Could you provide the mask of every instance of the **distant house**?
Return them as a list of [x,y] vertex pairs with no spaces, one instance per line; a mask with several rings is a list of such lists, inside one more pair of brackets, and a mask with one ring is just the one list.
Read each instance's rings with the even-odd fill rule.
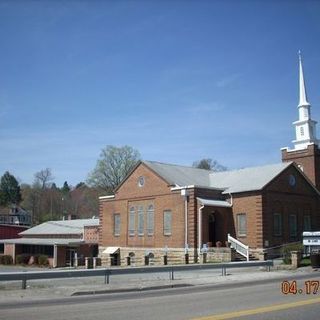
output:
[[32,218],[30,213],[22,208],[17,206],[13,206],[11,207],[0,207],[0,225],[10,225],[23,226],[30,227],[32,222]]
[[[31,225],[31,214],[25,210],[19,207],[13,206],[15,207],[0,207],[0,240],[5,239],[20,238],[19,233],[28,229]],[[0,254],[4,252],[4,245],[0,243]]]
[[99,223],[99,219],[79,219],[75,220],[71,220],[49,221],[36,226],[20,233],[21,238],[17,239],[12,239],[0,240],[4,245],[4,254],[12,256],[14,263],[18,254],[27,254],[31,256],[42,254],[47,255],[49,259],[50,266],[55,267],[62,267],[68,265],[73,265],[75,257],[90,257],[98,255]]

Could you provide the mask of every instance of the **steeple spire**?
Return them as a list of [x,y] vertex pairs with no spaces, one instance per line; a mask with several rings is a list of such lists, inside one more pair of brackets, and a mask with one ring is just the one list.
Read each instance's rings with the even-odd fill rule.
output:
[[295,127],[296,134],[296,138],[293,142],[294,146],[294,150],[299,150],[306,149],[310,144],[314,144],[318,145],[318,141],[316,137],[316,124],[317,122],[311,119],[311,106],[308,101],[306,92],[302,62],[301,53],[300,50],[298,54],[299,56],[299,103],[298,107],[299,115],[299,120],[292,123]]
[[302,62],[301,52],[300,49],[298,53],[299,59],[299,107],[301,106],[305,106],[310,105],[308,101],[307,100],[307,95],[305,85],[303,69]]

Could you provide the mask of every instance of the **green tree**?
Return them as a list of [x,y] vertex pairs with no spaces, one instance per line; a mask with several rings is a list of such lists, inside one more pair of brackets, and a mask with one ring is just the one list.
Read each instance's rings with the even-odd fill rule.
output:
[[87,181],[89,185],[103,190],[108,193],[111,193],[120,183],[132,169],[137,163],[140,159],[140,155],[139,151],[129,146],[118,147],[114,146],[108,145],[101,152],[100,157],[97,162],[95,169],[90,173]]
[[219,163],[219,162],[210,158],[205,158],[207,159],[202,159],[198,161],[193,162],[193,167],[219,172],[228,170],[227,169],[227,168]]
[[64,195],[68,195],[71,189],[70,188],[67,182],[68,181],[65,181],[62,188],[61,187],[61,191]]
[[1,178],[0,183],[0,204],[4,206],[13,205],[17,205],[22,201],[21,190],[18,182],[14,176],[12,175],[7,171]]

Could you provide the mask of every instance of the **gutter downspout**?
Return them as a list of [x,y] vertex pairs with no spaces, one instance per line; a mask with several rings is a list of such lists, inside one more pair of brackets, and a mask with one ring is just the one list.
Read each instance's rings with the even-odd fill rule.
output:
[[185,237],[184,242],[185,253],[187,253],[188,243],[188,194],[187,187],[181,189],[181,196],[185,197],[184,198],[184,218],[185,222],[184,229],[184,233]]
[[198,257],[200,257],[201,250],[202,236],[202,210],[204,207],[204,205],[202,205],[198,210]]
[[230,201],[231,199],[230,204],[232,208],[233,205],[233,198],[231,193],[228,193],[230,197]]
[[184,253],[187,253],[188,243],[188,197],[189,196],[185,195],[185,202],[184,200],[185,204],[184,206],[185,212],[185,250],[186,252]]

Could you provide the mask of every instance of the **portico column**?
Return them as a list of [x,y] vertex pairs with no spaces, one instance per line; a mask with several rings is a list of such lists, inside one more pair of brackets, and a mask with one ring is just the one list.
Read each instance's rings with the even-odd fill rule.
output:
[[56,268],[58,264],[58,259],[57,252],[58,254],[57,245],[54,245],[53,260],[53,268]]
[[198,210],[198,257],[199,257],[201,252],[202,236],[202,210],[204,207],[204,205],[202,205]]

